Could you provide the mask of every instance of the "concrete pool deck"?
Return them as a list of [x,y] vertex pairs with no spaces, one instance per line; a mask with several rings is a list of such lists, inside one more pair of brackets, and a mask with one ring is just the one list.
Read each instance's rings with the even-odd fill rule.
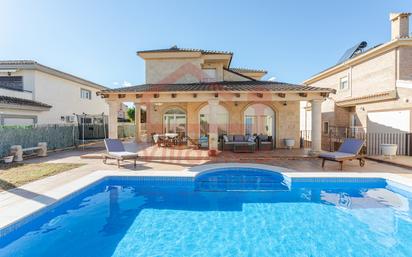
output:
[[[203,170],[212,167],[231,167],[235,166],[262,167],[268,168],[268,166],[262,166],[263,161],[258,164],[238,163],[226,163],[228,160],[162,160],[140,161],[135,170],[132,163],[127,163],[118,170],[114,161],[111,165],[104,165],[100,159],[80,159],[81,151],[66,151],[52,154],[48,157],[29,160],[26,162],[75,163],[83,163],[87,165],[42,179],[5,192],[0,192],[0,236],[20,225],[20,221],[30,217],[38,211],[70,195],[107,176],[150,176],[193,177]],[[358,162],[346,162],[342,173],[335,163],[328,163],[324,169],[321,168],[321,161],[317,159],[294,160],[286,159],[264,159],[265,165],[269,165],[269,169],[277,170],[290,177],[342,177],[363,178],[378,177],[390,180],[412,188],[412,170],[371,161],[367,161],[366,166],[360,169]]]

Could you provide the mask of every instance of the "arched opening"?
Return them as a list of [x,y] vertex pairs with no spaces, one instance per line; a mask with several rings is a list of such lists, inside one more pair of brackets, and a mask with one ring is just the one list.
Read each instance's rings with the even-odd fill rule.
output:
[[[199,111],[199,126],[200,130],[199,133],[200,143],[202,147],[208,147],[209,128],[209,124],[210,120],[209,121],[210,113],[210,106],[208,105],[204,105]],[[216,119],[215,123],[216,122],[218,129],[218,136],[225,135],[223,134],[228,134],[229,130],[229,113],[226,108],[221,105],[218,105],[217,108]]]
[[186,134],[186,112],[183,110],[179,108],[171,108],[167,110],[166,110],[163,115],[163,132],[166,133],[175,133],[185,137]]
[[264,104],[258,103],[249,106],[244,112],[244,120],[245,128],[244,126],[245,131],[244,131],[246,135],[263,135],[270,136],[275,139],[275,113],[272,108]]

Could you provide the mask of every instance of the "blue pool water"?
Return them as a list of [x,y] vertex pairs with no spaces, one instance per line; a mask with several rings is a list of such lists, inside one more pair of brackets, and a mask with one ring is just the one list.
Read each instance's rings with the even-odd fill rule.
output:
[[313,182],[294,180],[290,181],[279,174],[261,173],[257,170],[239,169],[209,173],[198,177],[195,183],[191,181],[167,181],[156,179],[141,179],[109,178],[95,185],[43,214],[0,239],[0,256],[100,256],[276,256],[412,256],[412,228],[411,195],[405,191],[397,190],[381,179],[365,179],[360,182],[349,181],[333,182]]

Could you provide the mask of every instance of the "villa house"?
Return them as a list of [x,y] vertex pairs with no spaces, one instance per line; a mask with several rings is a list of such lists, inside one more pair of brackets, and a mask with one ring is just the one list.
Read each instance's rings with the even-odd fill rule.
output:
[[0,125],[21,125],[44,124],[69,124],[77,122],[75,114],[83,114],[83,113],[102,116],[103,112],[107,117],[108,107],[104,100],[96,96],[96,92],[107,88],[97,84],[61,71],[48,67],[33,61],[0,61]]
[[267,73],[263,70],[245,69],[230,67],[233,53],[229,52],[194,49],[184,49],[174,46],[170,48],[137,52],[137,55],[145,60],[146,83],[136,86],[102,90],[99,94],[109,103],[109,135],[112,139],[117,137],[117,126],[116,111],[122,102],[134,102],[136,109],[136,140],[141,141],[140,109],[144,106],[146,110],[146,122],[147,134],[175,132],[183,134],[193,139],[208,138],[208,149],[218,149],[218,137],[225,134],[251,134],[264,134],[273,138],[273,147],[285,148],[284,139],[295,139],[295,147],[299,147],[299,137],[300,101],[310,101],[316,111],[312,113],[314,122],[312,131],[314,140],[312,147],[314,152],[319,151],[321,130],[320,115],[320,106],[322,102],[333,90],[325,88],[297,85],[287,83],[259,80]]
[[[303,82],[305,85],[323,88],[331,88],[336,90],[336,94],[332,94],[322,105],[323,148],[328,150],[327,139],[328,135],[333,127],[347,128],[353,130],[374,133],[387,133],[412,132],[412,40],[409,30],[409,19],[410,13],[391,13],[390,17],[391,25],[391,41],[371,48],[364,51],[367,42],[363,42],[348,50],[337,64],[315,75]],[[307,119],[303,119],[304,123],[303,129],[310,130],[310,113],[306,113]],[[309,103],[305,108],[306,112],[310,112],[311,108]]]

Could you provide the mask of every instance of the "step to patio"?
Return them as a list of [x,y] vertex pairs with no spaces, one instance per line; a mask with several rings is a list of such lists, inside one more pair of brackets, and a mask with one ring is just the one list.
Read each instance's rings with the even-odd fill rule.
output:
[[365,158],[378,162],[379,163],[383,163],[397,166],[403,168],[412,169],[412,156],[396,156],[391,159],[383,156],[369,156]]
[[[234,162],[263,162],[273,160],[300,160],[317,159],[317,157],[309,156],[278,155],[268,156],[226,156],[223,154],[214,157],[204,156],[141,156],[140,159],[148,161],[153,160],[209,160],[213,161]],[[93,153],[89,154],[85,154],[80,156],[80,158],[85,159],[103,159],[102,154],[98,153]]]

